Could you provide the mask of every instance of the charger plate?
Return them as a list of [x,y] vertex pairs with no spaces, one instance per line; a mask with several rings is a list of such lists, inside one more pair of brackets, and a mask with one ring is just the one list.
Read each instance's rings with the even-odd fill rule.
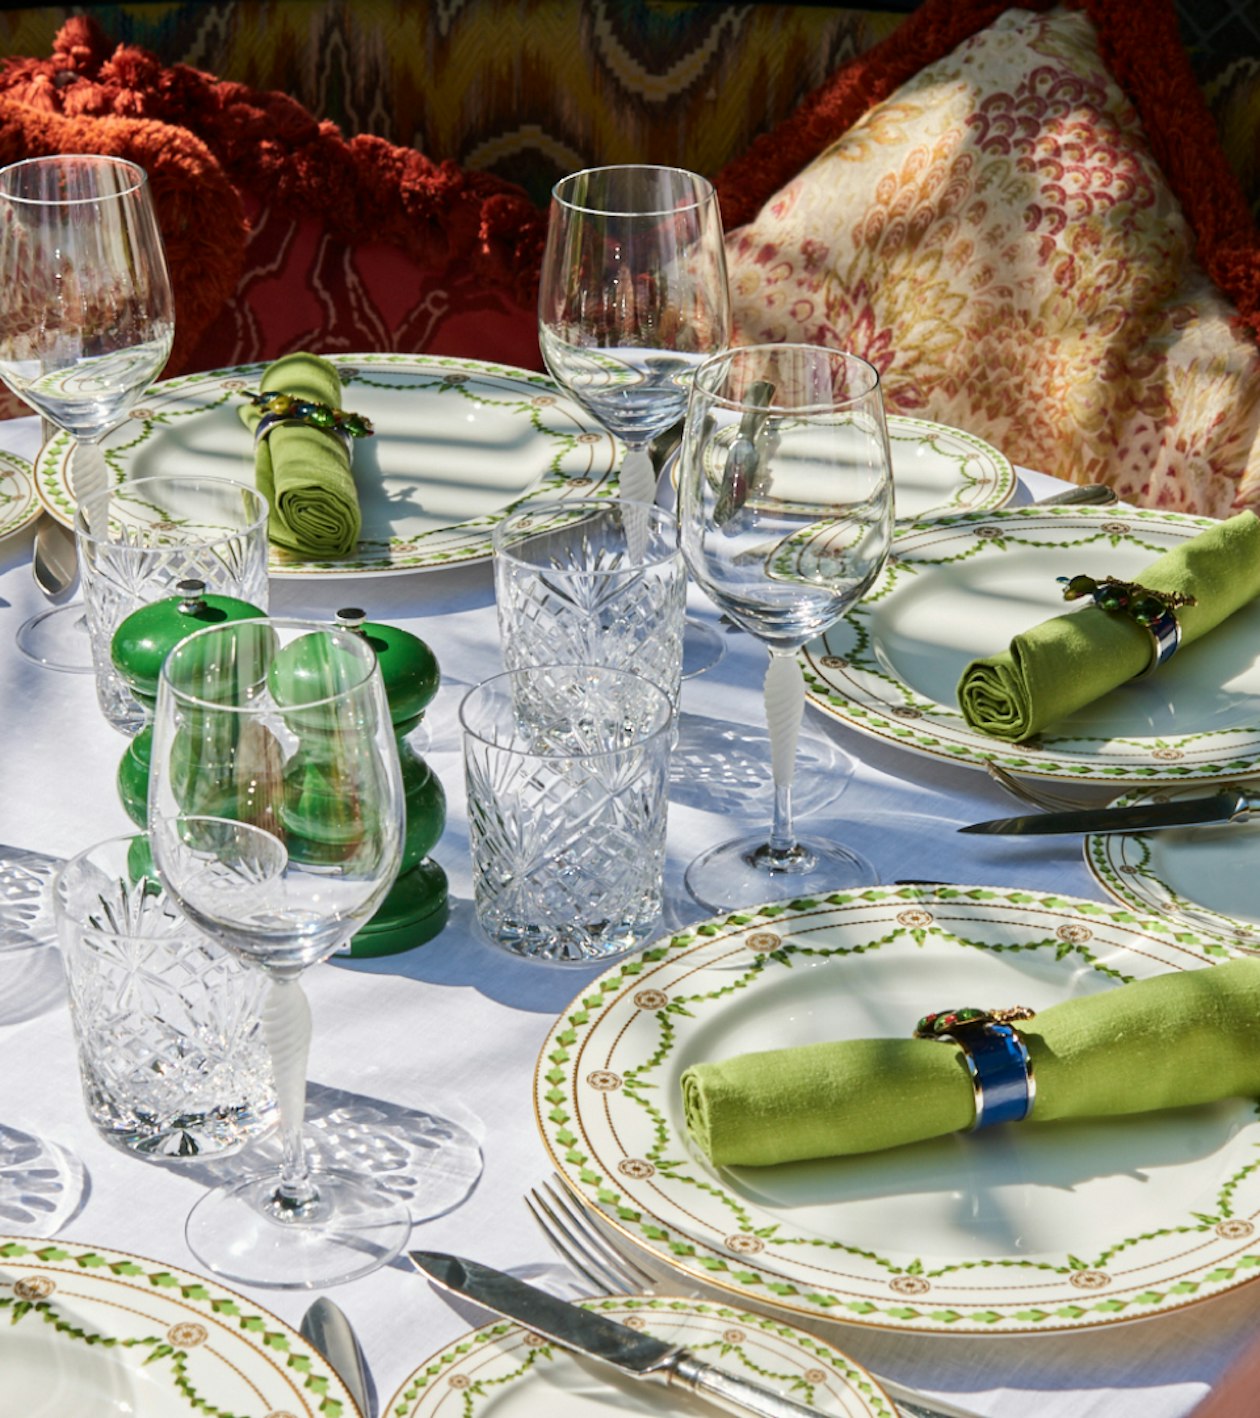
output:
[[6,1414],[89,1414],[100,1418],[188,1418],[189,1413],[270,1415],[276,1418],[356,1418],[360,1411],[329,1364],[296,1332],[243,1296],[183,1270],[112,1250],[75,1243],[0,1237],[0,1380]]
[[[1114,899],[1142,913],[1166,915],[1185,922],[1202,935],[1236,949],[1260,951],[1260,877],[1256,874],[1260,853],[1260,819],[1237,823],[1140,833],[1088,834],[1084,840],[1085,860],[1096,881]],[[1116,805],[1163,801],[1202,794],[1202,788],[1172,788],[1126,794]],[[1253,780],[1226,785],[1242,792],[1260,793],[1260,785]]]
[[688,1065],[761,1049],[833,1039],[910,1035],[919,1016],[936,1008],[1022,1004],[1039,1008],[1170,970],[1211,968],[1212,957],[1193,931],[1097,902],[985,887],[903,887],[836,895],[823,902],[765,906],[705,923],[605,972],[562,1013],[542,1051],[536,1073],[535,1116],[557,1169],[579,1200],[658,1262],[743,1301],[806,1317],[911,1331],[997,1334],[1086,1329],[1171,1312],[1260,1276],[1260,1123],[1255,1102],[1237,1101],[1128,1118],[994,1128],[871,1154],[765,1168],[715,1169],[689,1141],[682,1119],[679,1078]]
[[42,509],[35,492],[32,467],[26,460],[11,452],[0,449],[0,538],[8,537],[30,525],[39,517]]
[[[387,354],[330,355],[342,380],[344,407],[368,416],[377,432],[354,443],[353,466],[364,526],[357,549],[344,558],[311,561],[272,547],[270,573],[279,576],[347,576],[433,569],[491,556],[491,528],[511,510],[534,498],[609,496],[615,487],[622,446],[546,376],[522,369],[454,358]],[[243,390],[256,390],[267,365],[256,364],[178,378],[155,385],[101,446],[116,483],[160,473],[231,477],[254,486],[252,437],[239,418]],[[62,433],[43,449],[35,467],[38,494],[51,514],[70,526],[75,506],[69,476],[71,440]]]
[[1260,761],[1260,600],[1242,608],[1209,635],[1183,649],[1158,674],[1125,684],[1024,744],[1012,744],[969,728],[956,704],[956,686],[968,662],[1004,648],[1014,634],[1067,610],[1056,577],[1081,573],[1137,580],[1153,559],[1212,524],[1209,520],[1150,510],[1064,507],[1012,509],[968,514],[906,529],[895,537],[892,557],[869,593],[835,626],[801,653],[808,695],[816,707],[851,727],[912,752],[979,768],[991,760],[1022,776],[1100,783],[1223,779],[1237,776]]
[[[469,1333],[417,1367],[384,1410],[394,1418],[479,1418],[492,1412],[496,1418],[579,1418],[598,1412],[713,1415],[715,1408],[678,1390],[621,1376],[609,1367],[577,1358],[513,1323],[502,1321]],[[620,1296],[582,1302],[588,1309],[686,1348],[703,1359],[774,1389],[825,1414],[856,1418],[895,1418],[896,1409],[871,1376],[858,1365],[780,1321],[717,1304],[682,1298]]]

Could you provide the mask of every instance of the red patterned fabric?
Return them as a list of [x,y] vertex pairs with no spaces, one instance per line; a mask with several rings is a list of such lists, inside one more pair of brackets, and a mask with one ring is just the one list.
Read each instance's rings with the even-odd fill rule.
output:
[[[250,224],[233,298],[196,340],[184,339],[168,373],[274,358],[293,349],[419,351],[468,355],[540,368],[534,301],[545,219],[521,190],[488,174],[472,173],[373,137],[344,138],[333,124],[319,122],[286,95],[222,81],[183,64],[166,67],[140,48],[113,47],[90,16],[67,21],[48,60],[12,59],[0,67],[0,93],[35,116],[74,118],[78,141],[91,148],[93,125],[140,119],[183,132],[206,149]],[[208,219],[217,197],[190,193]],[[185,279],[182,255],[171,256]]]

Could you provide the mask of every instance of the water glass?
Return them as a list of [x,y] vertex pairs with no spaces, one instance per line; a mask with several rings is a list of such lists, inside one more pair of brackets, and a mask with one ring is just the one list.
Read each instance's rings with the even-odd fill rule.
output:
[[265,612],[268,607],[266,501],[255,489],[228,478],[157,476],[127,481],[100,495],[79,501],[75,526],[98,700],[107,721],[122,733],[133,736],[144,724],[144,713],[111,663],[110,643],[123,619],[142,605],[174,595],[177,583],[188,578],[202,581],[208,591],[244,600]]
[[179,911],[154,874],[146,836],[113,837],[68,860],[54,879],[53,902],[66,970],[85,1101],[90,1118],[105,1139],[127,1151],[162,1160],[202,1159],[230,1154],[274,1126],[276,1101],[271,1065],[259,1022],[265,981],[192,926]]
[[640,675],[604,667],[552,665],[508,671],[472,689],[461,704],[475,906],[479,923],[489,940],[524,958],[581,964],[610,960],[646,943],[660,914],[665,847],[668,767],[672,714],[667,693]]
[[676,712],[681,685],[686,575],[673,515],[657,507],[624,499],[614,502],[594,500],[535,506],[499,522],[493,533],[496,596],[503,660],[508,670],[557,663],[604,666],[639,673],[663,688]]

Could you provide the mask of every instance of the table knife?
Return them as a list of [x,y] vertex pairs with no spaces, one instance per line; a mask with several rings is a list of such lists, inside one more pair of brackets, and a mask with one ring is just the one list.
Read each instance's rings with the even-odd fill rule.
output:
[[686,1350],[587,1309],[562,1301],[531,1285],[473,1261],[437,1252],[413,1251],[409,1255],[416,1267],[443,1287],[517,1323],[566,1349],[609,1364],[624,1374],[639,1379],[653,1379],[690,1391],[732,1412],[755,1415],[759,1418],[817,1418],[817,1411],[747,1379],[698,1360]]
[[38,520],[33,543],[32,576],[46,598],[55,603],[66,597],[73,591],[78,575],[77,547],[73,534],[45,512]]
[[337,1305],[325,1297],[318,1297],[308,1308],[301,1321],[300,1333],[324,1358],[342,1381],[364,1418],[371,1418],[368,1396],[366,1375],[360,1346],[348,1319]]
[[1260,808],[1260,799],[1233,789],[1212,794],[1122,807],[1085,808],[989,820],[963,826],[957,830],[964,833],[1006,835],[1033,835],[1087,833],[1128,833],[1245,821]]

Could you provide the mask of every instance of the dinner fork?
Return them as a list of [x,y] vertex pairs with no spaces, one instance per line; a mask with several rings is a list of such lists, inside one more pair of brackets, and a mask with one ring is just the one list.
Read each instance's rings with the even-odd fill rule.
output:
[[1088,798],[1056,793],[1049,789],[1035,788],[1006,771],[993,760],[987,760],[985,766],[989,777],[1013,797],[1029,806],[1045,811],[1074,811],[1090,804]]
[[[544,1182],[523,1197],[528,1210],[557,1254],[598,1293],[678,1293],[677,1282],[652,1273],[620,1247],[556,1185]],[[895,1381],[870,1371],[904,1418],[979,1418],[974,1412],[927,1397]],[[711,1294],[728,1302],[730,1297],[693,1286],[695,1295]],[[747,1301],[749,1309],[761,1308]]]

